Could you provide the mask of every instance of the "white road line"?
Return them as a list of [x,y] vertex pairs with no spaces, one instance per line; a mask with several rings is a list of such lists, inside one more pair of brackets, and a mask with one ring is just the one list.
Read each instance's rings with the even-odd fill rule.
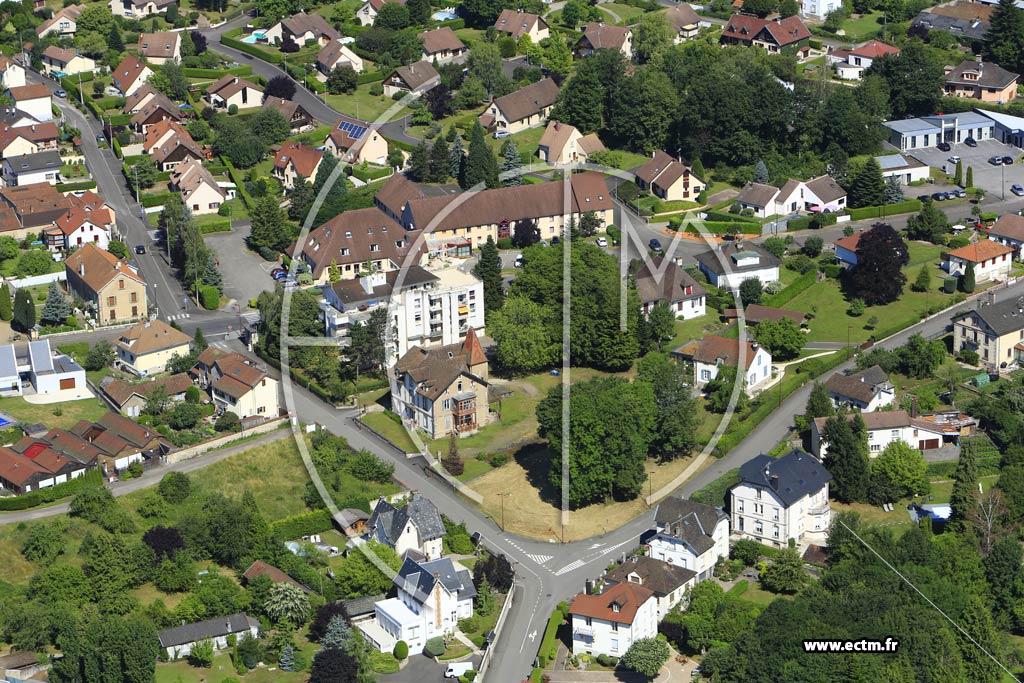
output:
[[532,554],[528,553],[525,555],[538,564],[542,565],[553,558],[553,556],[548,555]]
[[581,567],[585,565],[585,562],[582,560],[577,560],[569,564],[554,572],[555,576],[559,576],[574,570]]

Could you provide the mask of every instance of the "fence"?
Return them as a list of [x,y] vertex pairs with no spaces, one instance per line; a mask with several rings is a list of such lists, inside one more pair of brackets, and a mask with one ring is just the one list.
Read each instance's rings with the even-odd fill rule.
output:
[[62,270],[57,272],[41,275],[33,276],[17,279],[5,280],[10,288],[15,291],[22,287],[28,287],[41,284],[48,284],[54,282],[61,282],[66,281],[66,271]]
[[512,604],[513,598],[516,588],[514,579],[500,611],[499,616],[494,629],[495,637],[494,641],[487,648],[482,657],[477,679],[481,682],[489,666],[491,655],[494,650],[497,640],[501,637],[501,632]]
[[287,417],[282,417],[271,421],[266,422],[259,426],[233,433],[201,443],[191,447],[175,451],[167,455],[166,464],[171,464],[195,457],[211,450],[217,449],[249,436],[267,433],[278,429],[282,426],[287,425]]

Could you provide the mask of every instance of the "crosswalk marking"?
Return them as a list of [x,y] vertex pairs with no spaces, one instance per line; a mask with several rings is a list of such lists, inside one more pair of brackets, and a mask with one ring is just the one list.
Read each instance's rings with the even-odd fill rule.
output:
[[525,555],[538,564],[542,565],[553,558],[553,556],[548,555],[532,554],[528,553]]
[[186,319],[190,317],[190,313],[184,313],[168,316],[167,319],[169,321],[173,321],[182,319]]
[[562,575],[585,565],[584,560],[577,560],[554,572],[555,575],[558,576]]

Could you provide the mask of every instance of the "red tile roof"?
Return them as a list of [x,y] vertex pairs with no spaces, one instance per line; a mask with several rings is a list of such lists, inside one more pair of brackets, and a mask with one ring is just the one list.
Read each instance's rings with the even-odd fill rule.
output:
[[980,263],[1003,255],[1012,253],[1013,250],[1009,247],[990,240],[981,240],[949,252],[949,257],[958,258],[975,263]]
[[274,168],[285,169],[289,163],[294,166],[297,173],[305,179],[312,180],[317,169],[324,155],[324,151],[312,148],[293,141],[286,141],[281,147],[274,160]]
[[600,619],[625,624],[632,624],[638,610],[645,602],[653,597],[654,592],[648,588],[639,585],[628,583],[619,583],[609,588],[599,595],[590,595],[580,594],[575,597],[570,608],[569,614]]
[[849,52],[852,55],[867,57],[873,59],[889,54],[897,54],[901,51],[898,48],[876,40],[872,40],[857,48]]

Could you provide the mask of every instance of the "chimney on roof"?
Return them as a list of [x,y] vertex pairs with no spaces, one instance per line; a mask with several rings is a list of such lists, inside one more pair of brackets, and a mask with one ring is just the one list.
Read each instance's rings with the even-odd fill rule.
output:
[[779,487],[779,479],[778,475],[771,475],[770,480],[770,485],[772,489],[777,491]]
[[84,277],[85,269],[84,264],[84,260],[81,260],[79,264],[79,275],[83,277]]

